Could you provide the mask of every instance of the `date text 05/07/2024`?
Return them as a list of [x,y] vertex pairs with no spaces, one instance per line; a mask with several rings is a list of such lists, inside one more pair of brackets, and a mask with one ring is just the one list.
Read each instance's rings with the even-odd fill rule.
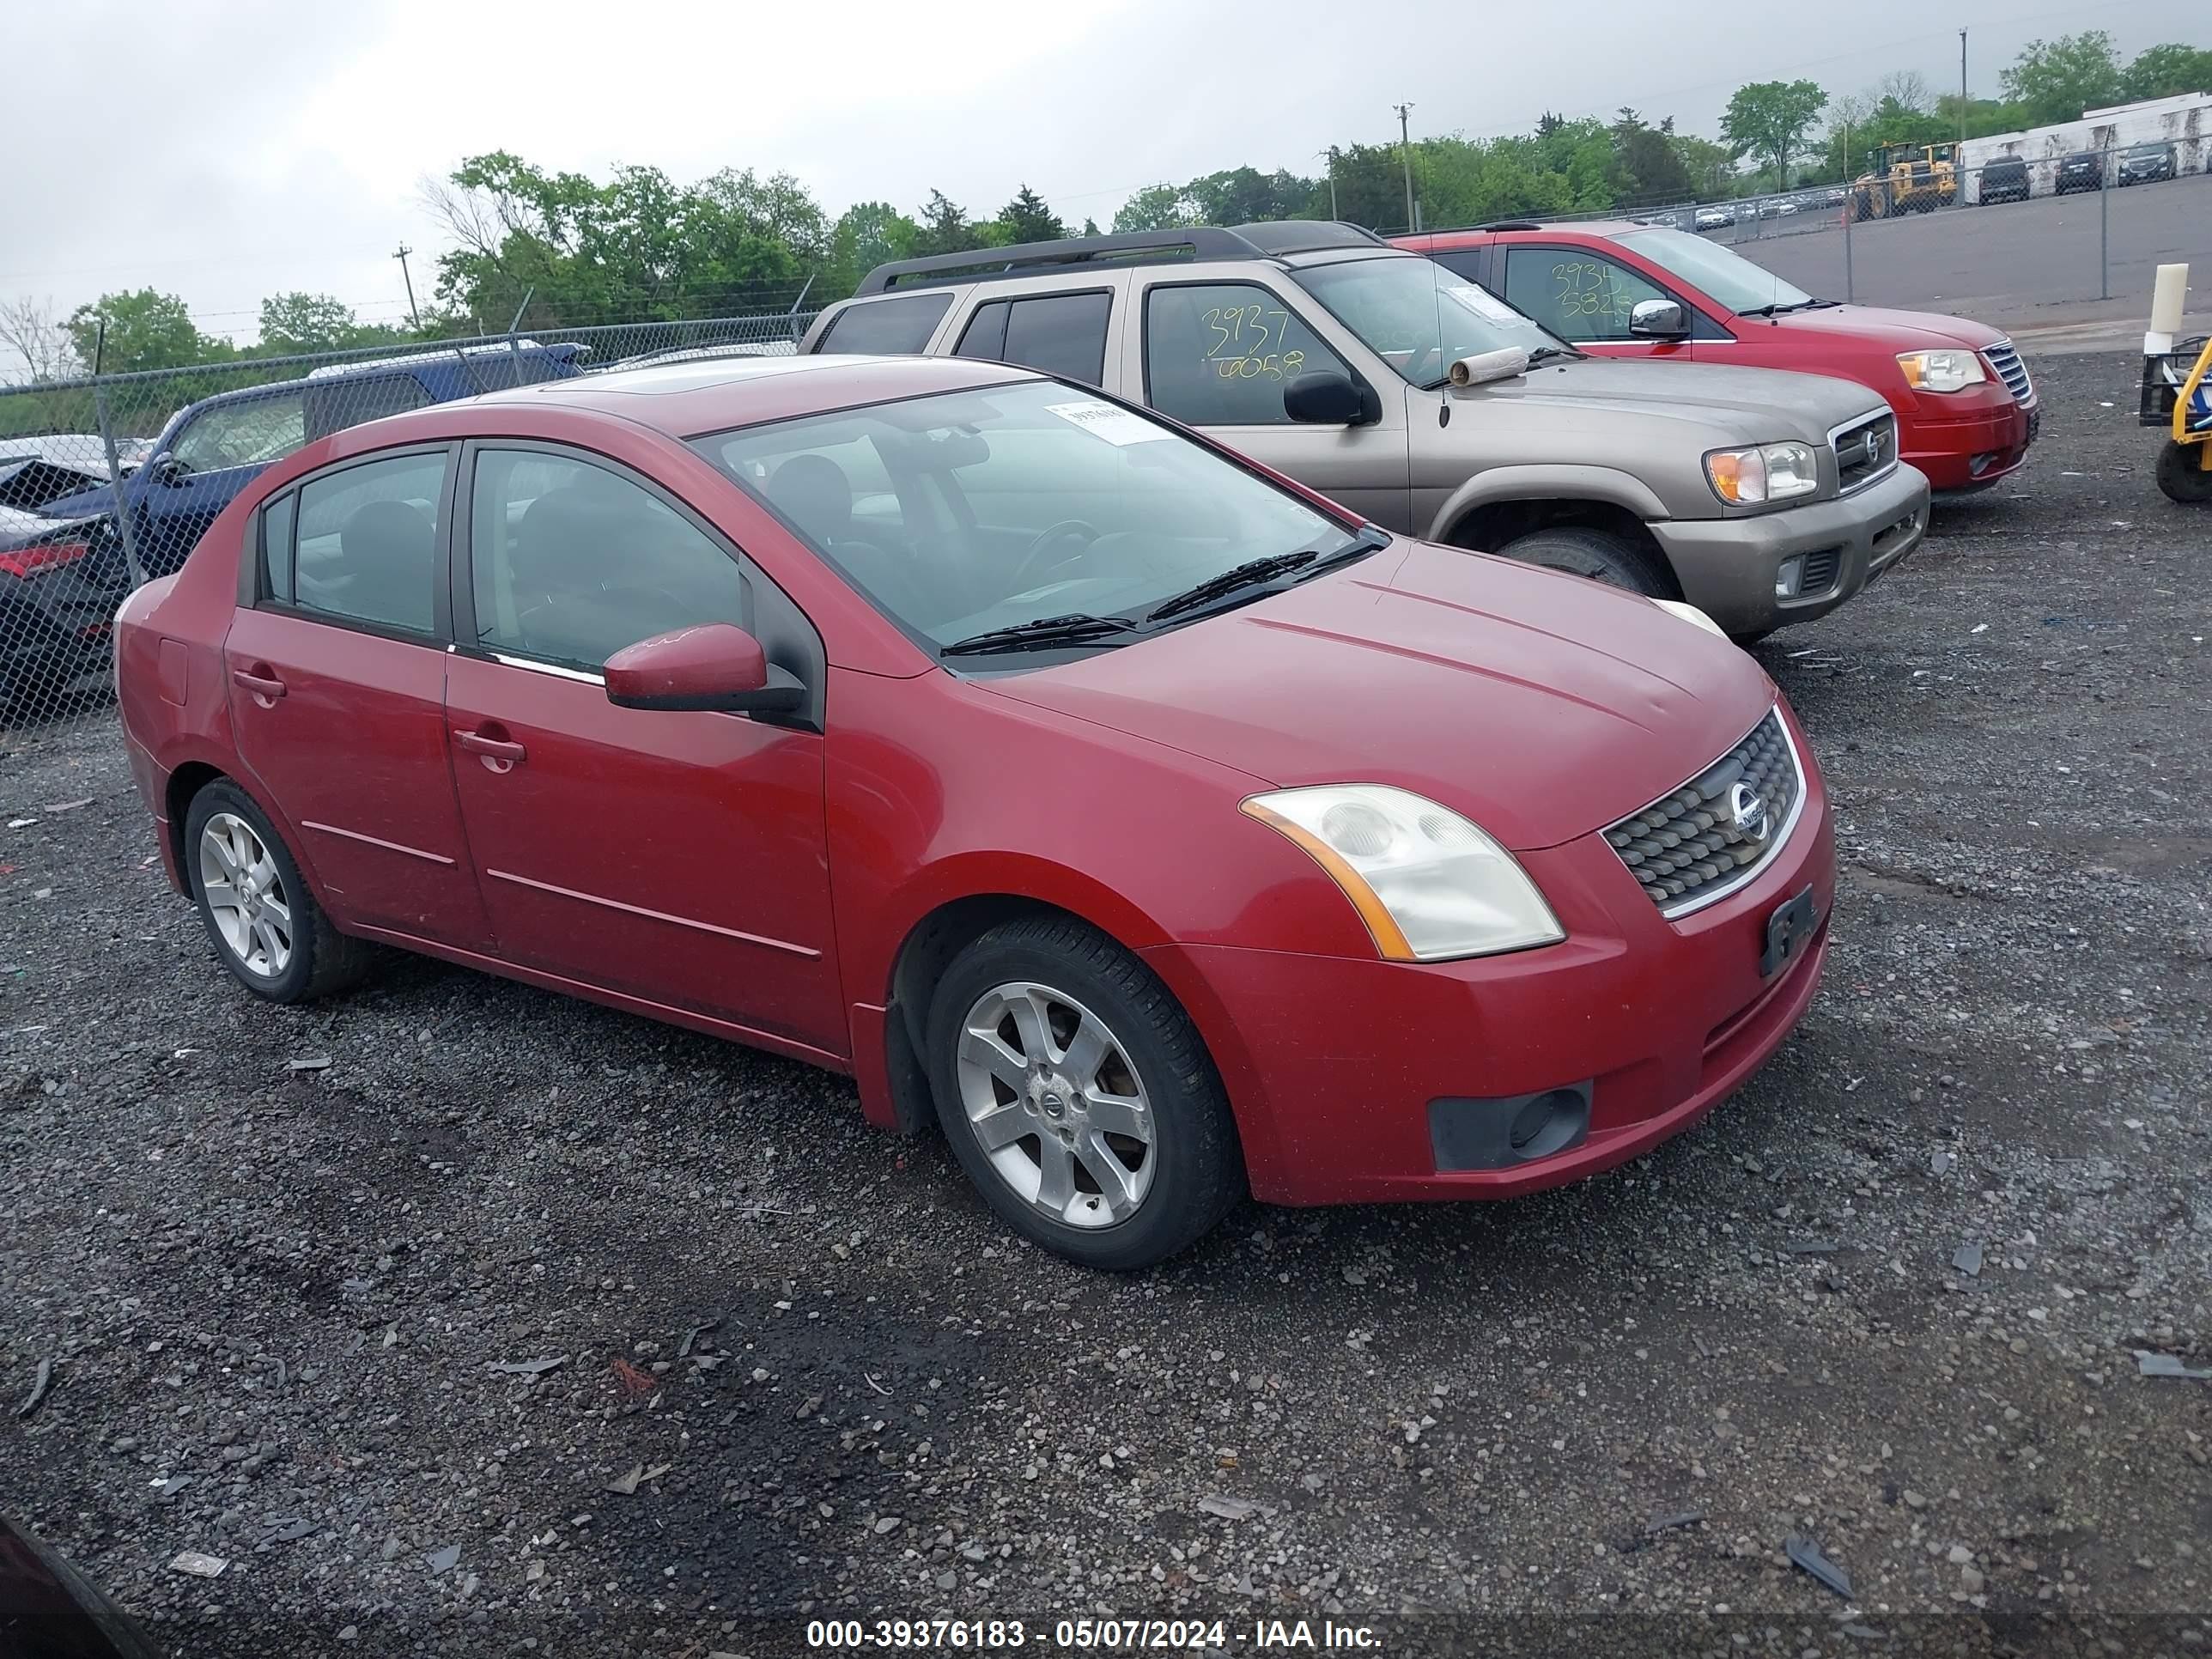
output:
[[850,1620],[810,1620],[805,1631],[808,1646],[819,1649],[963,1650],[987,1653],[1016,1651],[1033,1645],[1060,1650],[1217,1652],[1231,1646],[1267,1650],[1376,1650],[1384,1644],[1372,1627],[1329,1620],[1261,1620],[1244,1625],[1221,1620],[1163,1620],[1063,1619],[1031,1627],[1022,1619]]

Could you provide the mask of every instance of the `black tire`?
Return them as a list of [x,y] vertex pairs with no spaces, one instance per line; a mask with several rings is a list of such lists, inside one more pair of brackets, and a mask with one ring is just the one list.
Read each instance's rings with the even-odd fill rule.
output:
[[[217,958],[240,984],[265,1000],[283,1004],[304,1002],[340,992],[359,982],[374,963],[374,946],[337,932],[316,901],[286,843],[253,800],[229,780],[219,779],[206,785],[193,797],[186,813],[182,866]],[[257,971],[241,957],[216,920],[202,872],[201,848],[209,823],[221,814],[243,821],[258,840],[276,870],[278,898],[289,913],[287,958],[273,971]]]
[[1744,633],[1729,635],[1731,641],[1740,647],[1748,649],[1767,638],[1776,630],[1772,627]]
[[2195,505],[2212,504],[2212,471],[2206,471],[2201,463],[2212,453],[2212,447],[2201,443],[2184,445],[2169,439],[2160,447],[2154,474],[2159,488],[2168,498],[2179,503]]
[[1501,556],[1583,577],[1654,598],[1677,598],[1679,590],[1643,550],[1612,532],[1578,527],[1555,527],[1534,532],[1497,550]]
[[[1246,1189],[1241,1151],[1224,1086],[1193,1023],[1164,984],[1135,957],[1092,927],[1066,916],[1037,914],[1002,923],[972,942],[950,963],[932,996],[925,1032],[928,1073],[940,1125],[957,1159],[992,1210],[1012,1230],[1079,1265],[1114,1272],[1146,1268],[1179,1253],[1215,1226]],[[1081,1227],[1062,1220],[1018,1191],[991,1162],[963,1104],[957,1054],[969,1013],[996,989],[1017,982],[1048,987],[1101,1020],[1133,1071],[1148,1105],[1151,1128],[1149,1184],[1125,1219]],[[1042,1148],[1024,1152],[1034,1134],[1006,1150],[1042,1162]]]

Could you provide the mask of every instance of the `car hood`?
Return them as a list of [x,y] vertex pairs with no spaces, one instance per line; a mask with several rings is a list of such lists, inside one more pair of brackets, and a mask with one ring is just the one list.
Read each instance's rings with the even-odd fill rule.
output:
[[1833,428],[1880,406],[1878,399],[1861,383],[1831,377],[1765,368],[1593,356],[1560,365],[1543,365],[1516,379],[1480,386],[1479,395],[1573,414],[1601,403],[1747,441],[1766,441],[1793,435],[1818,445]]
[[[1771,319],[1773,326],[1842,340],[1861,340],[1888,355],[1905,350],[1958,347],[1981,349],[2006,339],[2002,331],[1972,319],[1937,313],[1845,304],[1806,311],[1785,313]],[[1739,330],[1767,326],[1767,319],[1739,318]]]
[[1748,653],[1638,597],[1572,576],[1401,538],[1365,561],[1261,601],[1129,647],[978,682],[993,692],[1212,760],[1279,787],[1352,781],[1395,784],[1460,811],[1516,852],[1549,847],[1604,827],[1682,784],[1742,738],[1776,700],[1774,685]]
[[37,537],[67,529],[73,524],[85,521],[82,516],[53,516],[46,512],[12,507],[0,507],[0,546],[7,546]]

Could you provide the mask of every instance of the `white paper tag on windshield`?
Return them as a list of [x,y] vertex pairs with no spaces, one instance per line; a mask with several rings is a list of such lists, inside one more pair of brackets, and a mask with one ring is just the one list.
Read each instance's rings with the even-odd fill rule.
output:
[[1118,407],[1101,402],[1083,402],[1046,406],[1048,411],[1118,447],[1172,438],[1174,433]]
[[1509,325],[1525,323],[1528,320],[1511,307],[1478,286],[1468,283],[1446,283],[1443,290],[1468,309],[1496,325]]

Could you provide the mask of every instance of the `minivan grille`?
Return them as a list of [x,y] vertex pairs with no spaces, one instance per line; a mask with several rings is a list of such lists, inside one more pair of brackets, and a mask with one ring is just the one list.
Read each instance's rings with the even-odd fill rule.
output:
[[[1750,880],[1787,841],[1805,788],[1798,759],[1778,709],[1771,711],[1741,743],[1679,789],[1605,830],[1605,838],[1662,913],[1671,917],[1710,903]],[[1764,811],[1763,827],[1752,801],[1753,797]]]
[[1894,416],[1885,411],[1837,429],[1832,437],[1838,461],[1839,491],[1848,493],[1892,471],[1899,458]]
[[1984,355],[2002,381],[2016,403],[2026,404],[2033,400],[2033,392],[2027,369],[2009,340],[2002,340],[1984,349]]

